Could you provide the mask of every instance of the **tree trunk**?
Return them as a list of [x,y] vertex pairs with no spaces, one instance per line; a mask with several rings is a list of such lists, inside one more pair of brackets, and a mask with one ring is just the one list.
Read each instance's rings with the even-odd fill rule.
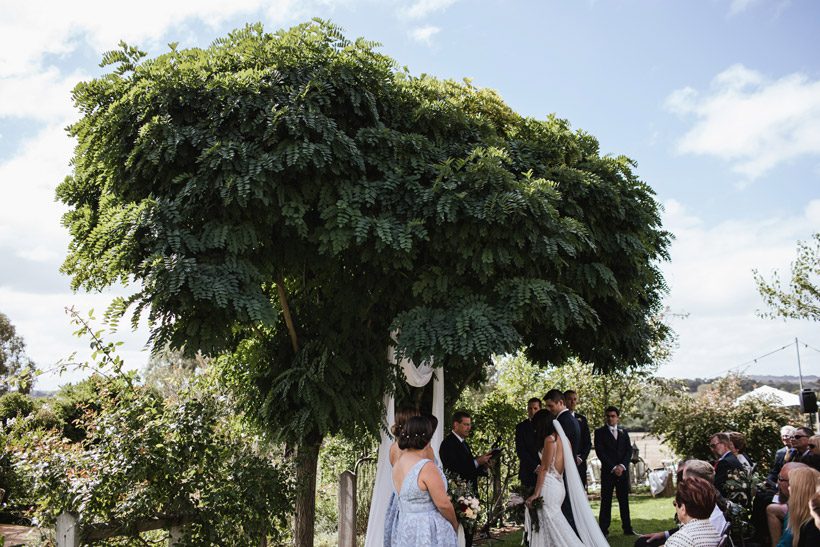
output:
[[310,437],[298,446],[296,453],[296,489],[295,504],[294,543],[295,547],[313,547],[314,541],[316,487],[318,456],[322,438],[318,435]]

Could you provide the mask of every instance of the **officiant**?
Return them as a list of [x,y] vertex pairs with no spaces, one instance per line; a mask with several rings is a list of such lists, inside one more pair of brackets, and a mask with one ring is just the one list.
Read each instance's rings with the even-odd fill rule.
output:
[[[444,470],[456,475],[468,482],[473,488],[474,493],[478,496],[478,476],[488,476],[487,468],[493,453],[491,452],[475,457],[466,440],[472,429],[472,422],[471,417],[467,412],[457,411],[453,416],[451,433],[446,436],[440,446],[439,454]],[[466,534],[466,547],[472,547],[472,534]]]

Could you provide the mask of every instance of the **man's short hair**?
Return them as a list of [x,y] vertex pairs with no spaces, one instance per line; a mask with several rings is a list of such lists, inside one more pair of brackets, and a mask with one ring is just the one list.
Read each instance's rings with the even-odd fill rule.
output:
[[454,423],[461,423],[461,421],[465,418],[471,418],[471,416],[468,412],[464,411],[458,411],[453,414],[452,421]]
[[568,389],[563,392],[564,397],[566,398],[570,396],[571,395],[577,395],[577,392],[573,389]]
[[729,446],[731,445],[731,440],[728,434],[724,432],[715,433],[709,437],[709,440],[713,439],[717,439],[719,442]]
[[712,464],[706,461],[697,459],[685,461],[684,470],[684,476],[695,476],[703,479],[711,483],[714,483],[715,470]]
[[563,392],[557,389],[550,389],[544,397],[544,401],[550,400],[555,403],[560,403],[558,402],[564,403],[565,401]]
[[784,425],[780,430],[780,435],[783,436],[787,436],[785,435],[791,436],[795,431],[795,427],[790,425]]
[[605,415],[611,413],[609,412],[614,412],[617,414],[616,415],[620,416],[620,412],[618,408],[614,406],[608,406],[605,410]]
[[542,405],[542,400],[536,397],[532,397],[534,398],[529,399],[527,403],[527,406],[535,402],[539,403],[539,406]]
[[799,431],[803,433],[808,437],[810,437],[814,435],[814,431],[811,429],[807,427],[799,427],[795,429],[795,434],[798,430]]

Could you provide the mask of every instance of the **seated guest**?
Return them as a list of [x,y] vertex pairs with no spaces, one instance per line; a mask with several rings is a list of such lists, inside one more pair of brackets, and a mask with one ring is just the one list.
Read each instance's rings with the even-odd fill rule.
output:
[[809,439],[813,436],[814,432],[810,429],[806,427],[797,428],[792,437],[792,442],[795,453],[791,461],[796,461],[801,462],[813,452],[809,447]]
[[[685,479],[695,477],[705,480],[713,485],[714,477],[714,469],[712,465],[705,461],[701,460],[689,460],[679,464],[678,485]],[[680,528],[674,528],[667,531],[650,534],[643,534],[635,543],[636,547],[652,546],[653,547],[663,545],[669,538],[669,537],[677,532]],[[716,504],[712,513],[709,517],[709,521],[715,529],[718,534],[722,532],[727,522],[723,512],[725,508],[725,500],[722,500],[716,490]]]
[[811,518],[812,520],[801,528],[801,532],[798,541],[798,547],[808,547],[820,544],[820,487],[818,487],[809,504]]
[[732,452],[741,464],[744,469],[747,473],[751,473],[753,469],[753,463],[749,457],[745,452],[746,450],[746,442],[745,437],[742,433],[736,432],[728,432],[732,446]]
[[[789,475],[789,492],[788,513],[786,518],[787,526],[777,547],[796,547],[800,544],[817,546],[820,534],[807,543],[805,541],[816,529],[813,525],[813,520],[810,514],[809,502],[815,494],[820,483],[820,472],[807,467],[801,467],[792,471]],[[804,541],[801,543],[801,535]]]
[[780,471],[778,481],[778,495],[772,503],[766,507],[767,526],[772,547],[778,546],[783,534],[783,522],[786,516],[787,510],[787,502],[789,498],[790,482],[790,475],[794,470],[807,467],[806,465],[798,462],[787,462]]
[[720,535],[709,521],[709,517],[713,513],[716,503],[716,494],[714,486],[704,479],[693,477],[684,479],[678,486],[674,502],[678,519],[682,523],[679,531],[670,537],[666,543],[666,547],[716,547],[720,539]]
[[820,455],[820,435],[814,435],[809,438],[809,443],[808,445],[813,454]]
[[724,497],[728,497],[725,489],[725,485],[729,477],[730,470],[743,468],[738,459],[731,451],[731,442],[729,436],[725,433],[720,432],[711,436],[709,440],[709,446],[713,453],[717,459],[715,466],[715,486]]
[[795,431],[795,427],[788,425],[781,427],[780,434],[783,447],[776,451],[773,465],[767,477],[767,481],[775,490],[777,486],[777,480],[780,470],[785,462],[785,457],[791,448],[792,436]]

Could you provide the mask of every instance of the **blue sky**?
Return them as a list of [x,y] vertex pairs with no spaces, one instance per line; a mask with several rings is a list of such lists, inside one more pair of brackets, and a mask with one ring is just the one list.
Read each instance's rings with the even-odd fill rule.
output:
[[[416,74],[427,73],[444,78],[472,78],[476,85],[496,89],[515,110],[537,118],[553,113],[599,138],[603,152],[630,156],[638,162],[640,176],[654,187],[665,208],[664,223],[675,235],[671,263],[662,265],[671,289],[667,303],[672,312],[689,314],[686,319],[672,318],[681,346],[660,372],[665,376],[712,376],[789,343],[796,337],[820,350],[820,327],[807,321],[766,321],[755,314],[763,306],[754,286],[751,269],[787,271],[797,242],[820,230],[820,43],[820,4],[809,0],[592,1],[346,0],[145,1],[129,5],[94,0],[73,4],[0,0],[0,217],[0,311],[8,314],[28,343],[29,353],[45,370],[85,344],[73,338],[63,306],[102,310],[116,289],[102,295],[72,294],[58,269],[69,239],[59,223],[62,206],[53,201],[54,188],[68,172],[72,145],[62,129],[75,118],[69,91],[77,81],[98,75],[100,54],[124,39],[157,55],[173,40],[183,47],[201,46],[247,22],[261,21],[269,31],[319,16],[341,25],[349,37],[360,36],[383,43],[383,51]],[[752,365],[749,373],[796,373],[795,351],[787,349]],[[136,369],[144,366],[146,332],[122,333],[124,358]],[[804,373],[820,374],[820,351],[802,346]],[[48,389],[77,378],[79,374],[41,376],[37,387]]]

